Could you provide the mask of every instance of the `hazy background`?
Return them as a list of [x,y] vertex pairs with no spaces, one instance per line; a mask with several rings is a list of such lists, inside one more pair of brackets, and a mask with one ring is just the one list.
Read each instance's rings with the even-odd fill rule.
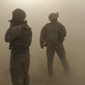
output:
[[[9,67],[10,56],[10,52],[8,49],[8,45],[4,40],[5,33],[9,26],[9,24],[8,20],[10,20],[12,15],[11,13],[14,9],[19,8],[21,8],[25,10],[27,14],[27,18],[29,26],[32,28],[33,35],[32,42],[30,49],[31,58],[30,69],[29,73],[31,77],[31,85],[85,85],[85,45],[85,0],[0,0],[0,85],[11,85]],[[70,69],[70,75],[65,75],[59,59],[56,53],[56,56],[55,54],[54,67],[54,77],[55,78],[51,79],[48,77],[47,68],[47,64],[45,50],[47,49],[42,50],[41,48],[40,50],[39,40],[40,32],[45,23],[49,23],[48,16],[51,12],[59,12],[59,16],[60,15],[58,20],[66,27],[67,31],[67,36],[64,43],[65,49],[67,54],[66,55],[67,59],[69,63]]]

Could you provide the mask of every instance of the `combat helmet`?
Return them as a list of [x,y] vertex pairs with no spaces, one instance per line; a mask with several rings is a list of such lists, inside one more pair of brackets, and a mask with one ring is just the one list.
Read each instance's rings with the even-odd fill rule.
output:
[[18,8],[16,9],[12,12],[12,17],[13,15],[12,21],[21,21],[25,20],[26,16],[26,13],[21,9]]
[[57,20],[57,19],[59,15],[58,11],[57,13],[51,13],[48,17],[50,21]]

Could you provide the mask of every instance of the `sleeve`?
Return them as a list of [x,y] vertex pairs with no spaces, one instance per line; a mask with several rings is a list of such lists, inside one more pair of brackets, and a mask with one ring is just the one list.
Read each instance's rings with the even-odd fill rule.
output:
[[60,27],[59,36],[59,41],[62,42],[63,42],[65,37],[66,37],[67,34],[66,29],[67,28],[63,27],[65,26],[60,23]]
[[42,49],[43,47],[43,45],[46,39],[46,24],[42,29],[40,35],[40,45]]
[[61,29],[64,35],[65,38],[67,34],[66,29],[64,25],[61,25]]
[[28,34],[29,38],[28,42],[29,40],[29,47],[31,45],[32,39],[32,31],[30,27],[29,28],[29,36]]
[[21,26],[17,26],[13,27],[12,28],[10,27],[7,31],[5,35],[5,40],[6,42],[10,42],[14,40],[16,37],[20,35],[21,31]]

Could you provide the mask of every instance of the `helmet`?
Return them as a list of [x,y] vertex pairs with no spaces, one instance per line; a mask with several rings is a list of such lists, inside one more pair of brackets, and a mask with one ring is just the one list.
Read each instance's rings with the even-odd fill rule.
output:
[[57,13],[51,13],[48,18],[49,18],[50,21],[57,20],[57,19],[59,15],[58,11]]
[[13,17],[12,20],[15,21],[23,21],[26,17],[26,13],[21,9],[18,8],[16,9],[12,12]]

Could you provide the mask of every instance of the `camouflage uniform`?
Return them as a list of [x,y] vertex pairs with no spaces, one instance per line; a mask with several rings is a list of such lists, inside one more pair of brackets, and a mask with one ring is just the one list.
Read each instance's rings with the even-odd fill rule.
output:
[[9,22],[11,23],[11,25],[7,31],[5,35],[5,41],[10,43],[9,48],[11,50],[10,67],[10,72],[12,80],[12,84],[15,85],[29,85],[30,77],[28,73],[29,70],[30,60],[29,47],[31,43],[32,35],[31,28],[27,25],[28,24],[24,21],[13,22],[15,21],[11,22],[13,21]]
[[[47,60],[48,72],[50,76],[53,76],[53,61],[55,52],[57,52],[58,55],[61,61],[63,67],[66,73],[69,71],[69,68],[66,58],[65,50],[63,44],[64,38],[66,35],[66,30],[64,26],[59,22],[55,19],[52,20],[52,21],[44,26],[41,31],[40,40],[40,45],[42,49],[45,45],[47,47],[46,51],[47,55]],[[52,32],[56,34],[57,35],[54,35],[52,39],[56,36],[58,35],[58,39],[57,37],[53,43],[47,36],[50,36],[51,34],[50,33],[52,33]],[[49,35],[47,34],[49,33]],[[53,27],[55,28],[52,28]]]

